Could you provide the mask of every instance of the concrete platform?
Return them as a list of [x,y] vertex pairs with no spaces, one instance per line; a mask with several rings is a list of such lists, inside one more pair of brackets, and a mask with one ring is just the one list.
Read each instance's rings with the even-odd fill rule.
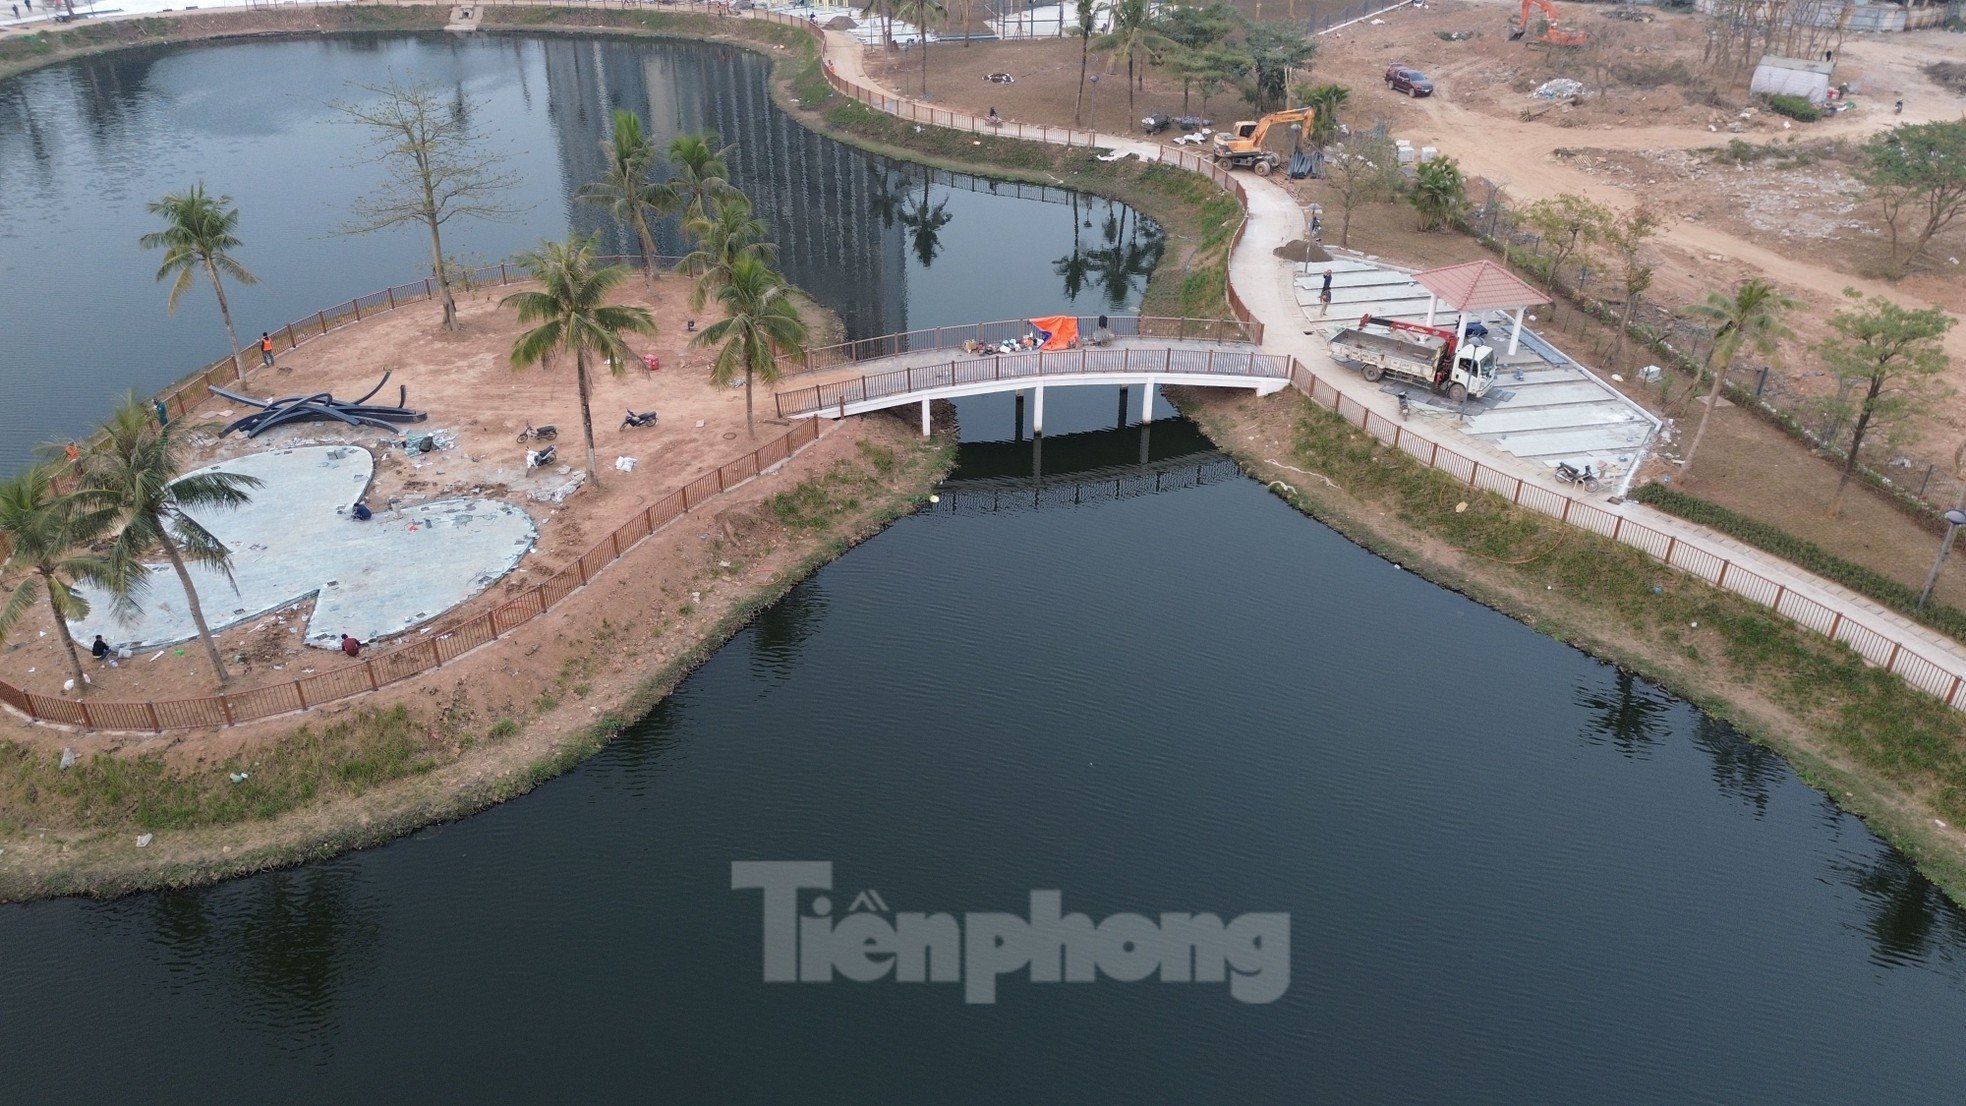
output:
[[[334,649],[345,632],[367,642],[408,631],[477,595],[516,567],[538,538],[535,525],[522,509],[497,501],[455,498],[377,512],[369,522],[356,522],[346,512],[367,487],[374,470],[373,455],[358,446],[312,446],[249,455],[198,471],[222,470],[256,476],[264,482],[248,505],[236,511],[202,512],[195,516],[233,551],[233,582],[215,570],[189,566],[209,626],[215,631],[319,595],[304,638],[309,645]],[[193,638],[196,633],[181,589],[169,565],[156,565],[139,615],[127,624],[116,621],[108,596],[86,589],[92,615],[70,627],[82,644],[100,632],[110,643],[145,650]]]
[[[1550,465],[1566,462],[1617,479],[1634,470],[1658,430],[1658,420],[1538,334],[1525,327],[1516,353],[1507,353],[1507,336],[1511,323],[1505,311],[1483,316],[1498,365],[1495,387],[1487,396],[1458,413],[1460,431],[1523,458]],[[1366,314],[1424,324],[1430,296],[1404,269],[1360,258],[1338,254],[1328,266],[1333,272],[1333,302],[1324,314],[1317,300],[1324,263],[1298,268],[1292,273],[1291,290],[1305,314],[1305,332],[1327,337]],[[1413,400],[1429,408],[1450,406],[1445,399],[1412,394]],[[1443,310],[1436,317],[1436,325],[1452,327],[1456,316]]]

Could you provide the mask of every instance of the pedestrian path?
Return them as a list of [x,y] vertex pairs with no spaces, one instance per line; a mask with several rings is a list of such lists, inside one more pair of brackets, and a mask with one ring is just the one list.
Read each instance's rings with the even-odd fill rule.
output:
[[1547,465],[1511,453],[1489,438],[1403,423],[1398,417],[1398,400],[1334,363],[1316,331],[1308,334],[1299,285],[1301,265],[1277,257],[1277,249],[1304,236],[1305,215],[1287,191],[1267,178],[1219,171],[1193,155],[1148,139],[1023,123],[996,124],[965,112],[931,108],[890,91],[866,75],[859,44],[846,36],[813,29],[824,39],[828,78],[840,92],[893,115],[932,125],[1073,146],[1093,146],[1147,160],[1173,162],[1209,175],[1243,202],[1245,217],[1229,259],[1228,292],[1232,312],[1260,326],[1265,352],[1286,354],[1301,366],[1296,384],[1316,401],[1428,463],[1466,477],[1471,485],[1508,495],[1519,504],[1645,550],[1674,567],[1770,607],[1800,624],[1846,643],[1869,662],[1886,668],[1959,709],[1966,709],[1966,647],[1862,597],[1726,536],[1636,503],[1611,499],[1575,500]]

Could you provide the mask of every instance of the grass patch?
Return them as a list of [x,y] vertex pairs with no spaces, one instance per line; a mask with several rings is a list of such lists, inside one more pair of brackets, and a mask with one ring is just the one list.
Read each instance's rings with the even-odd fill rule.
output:
[[1773,95],[1768,98],[1769,108],[1776,113],[1798,121],[1811,122],[1819,120],[1823,113],[1805,97],[1789,95]]
[[826,530],[860,508],[863,497],[879,486],[877,480],[866,471],[846,461],[840,461],[824,473],[800,482],[768,499],[769,510],[780,523],[793,530],[808,532]]
[[274,741],[215,763],[189,767],[174,765],[157,753],[128,757],[96,754],[62,771],[58,755],[9,742],[0,743],[0,787],[9,810],[30,824],[87,828],[132,827],[145,831],[180,830],[268,819],[319,800],[358,793],[381,784],[425,773],[448,759],[448,748],[467,734],[466,727],[429,724],[400,705],[386,710],[362,709],[328,725],[304,725]]

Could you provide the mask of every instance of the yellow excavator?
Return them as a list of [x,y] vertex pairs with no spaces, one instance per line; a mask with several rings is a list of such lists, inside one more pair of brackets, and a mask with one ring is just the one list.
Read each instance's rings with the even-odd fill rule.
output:
[[1277,125],[1300,124],[1308,131],[1315,118],[1315,110],[1309,106],[1268,113],[1256,121],[1239,121],[1230,130],[1218,131],[1214,137],[1213,162],[1226,169],[1251,168],[1259,175],[1268,175],[1283,164],[1282,156],[1263,147],[1269,129]]
[[[1588,32],[1563,27],[1553,6],[1545,0],[1522,0],[1520,13],[1512,22],[1511,41],[1519,41],[1527,37],[1529,44],[1562,47],[1581,47],[1589,41]],[[1540,9],[1543,25],[1540,31],[1533,33],[1532,8]]]

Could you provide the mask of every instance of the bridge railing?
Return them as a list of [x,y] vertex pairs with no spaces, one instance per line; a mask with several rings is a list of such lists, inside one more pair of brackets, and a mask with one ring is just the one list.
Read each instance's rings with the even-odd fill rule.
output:
[[931,365],[910,367],[782,392],[775,397],[779,418],[812,415],[874,400],[951,387],[1062,376],[1128,373],[1197,376],[1250,376],[1289,379],[1290,359],[1285,355],[1265,354],[1255,350],[1214,350],[1097,348],[1050,352],[1044,351],[962,358]]
[[[1022,338],[1033,330],[1028,319],[1012,319],[913,330],[807,349],[802,361],[784,364],[784,375],[798,375],[911,352],[942,349],[958,349],[971,342],[993,345]],[[1251,345],[1258,340],[1246,324],[1230,318],[1189,318],[1150,316],[1078,316],[1081,334],[1091,334],[1103,317],[1109,330],[1118,337],[1148,337]]]

